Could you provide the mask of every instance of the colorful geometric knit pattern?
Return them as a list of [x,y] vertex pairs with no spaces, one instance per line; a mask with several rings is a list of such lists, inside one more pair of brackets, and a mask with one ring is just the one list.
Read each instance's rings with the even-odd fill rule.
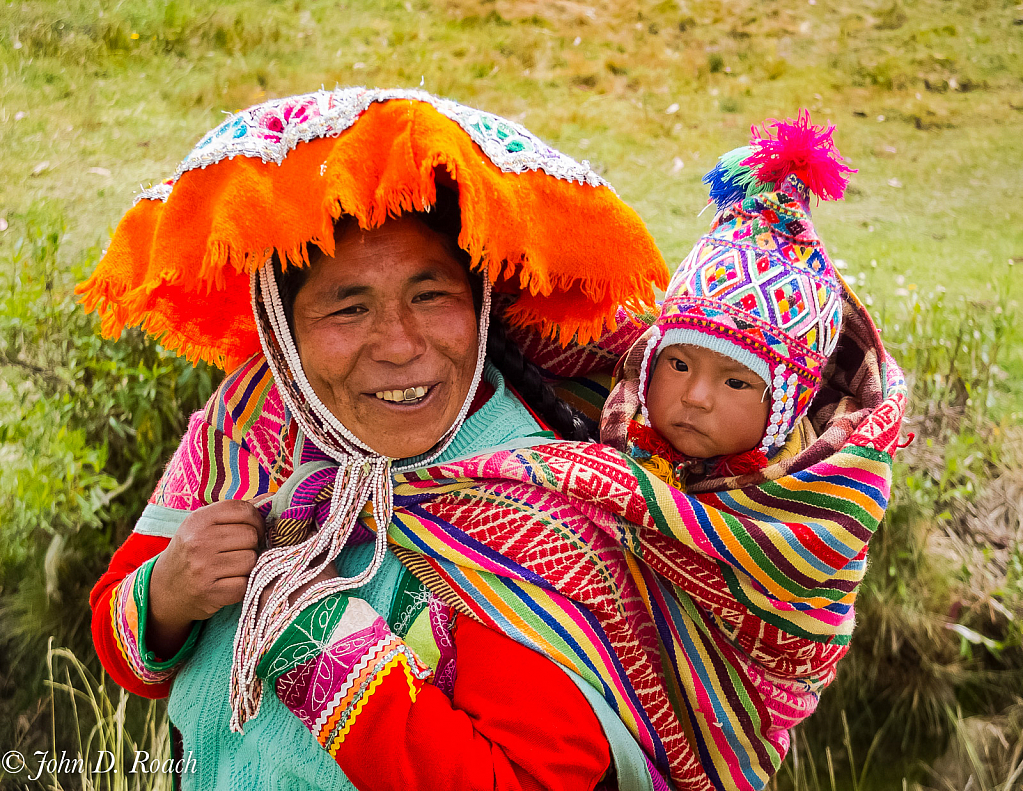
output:
[[739,201],[716,215],[711,232],[701,239],[673,276],[656,326],[660,336],[652,338],[643,385],[648,381],[659,352],[665,345],[681,342],[705,346],[741,360],[743,351],[764,362],[761,372],[772,391],[772,412],[763,446],[765,453],[782,446],[794,426],[802,418],[821,385],[824,366],[838,343],[842,317],[842,289],[811,221],[802,185],[793,176],[777,191],[758,194]]

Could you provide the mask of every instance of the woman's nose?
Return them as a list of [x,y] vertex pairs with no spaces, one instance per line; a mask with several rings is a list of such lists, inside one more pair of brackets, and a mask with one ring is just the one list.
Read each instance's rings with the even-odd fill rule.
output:
[[417,359],[422,353],[425,347],[425,341],[420,327],[410,311],[398,309],[381,314],[374,332],[373,357],[380,362],[385,362],[395,365],[405,365]]

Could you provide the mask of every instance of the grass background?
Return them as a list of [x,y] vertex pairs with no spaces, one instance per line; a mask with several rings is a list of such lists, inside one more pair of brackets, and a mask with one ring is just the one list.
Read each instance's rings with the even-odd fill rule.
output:
[[[577,2],[570,0],[413,0],[402,2],[299,0],[80,2],[7,2],[0,7],[0,459],[0,637],[13,657],[0,665],[0,709],[14,725],[0,731],[0,745],[46,743],[44,720],[62,705],[46,697],[45,645],[51,634],[93,669],[84,603],[89,586],[131,524],[180,432],[182,416],[202,402],[216,372],[189,370],[134,333],[114,345],[96,339],[92,322],[74,307],[69,290],[91,267],[138,188],[165,177],[222,115],[266,99],[335,85],[416,86],[518,120],[552,145],[593,165],[643,217],[673,268],[708,225],[702,177],[719,154],[747,142],[750,125],[808,108],[816,121],[837,124],[836,141],[857,172],[845,200],[815,208],[818,229],[848,279],[873,308],[914,389],[911,429],[921,435],[897,468],[896,502],[875,544],[873,564],[860,603],[860,631],[843,672],[807,733],[801,733],[778,782],[798,787],[902,787],[903,780],[939,787],[1008,785],[1017,766],[1023,673],[1019,644],[1023,589],[1020,511],[1023,506],[1023,356],[1017,303],[1023,259],[1023,5],[1003,0],[728,0]],[[931,770],[943,760],[981,768],[962,776]]]
[[68,205],[69,231],[80,244],[93,244],[118,219],[139,184],[167,176],[204,132],[230,112],[271,97],[339,85],[416,86],[514,118],[572,156],[591,160],[646,220],[670,263],[680,261],[707,223],[696,216],[706,197],[700,178],[719,154],[746,142],[749,125],[808,106],[816,119],[837,122],[839,146],[859,171],[845,203],[821,206],[816,215],[830,248],[877,291],[901,273],[923,289],[941,285],[961,295],[983,294],[992,277],[1023,250],[1023,204],[1018,200],[1023,112],[1023,13],[1015,3],[993,0],[841,3],[792,0],[600,3],[452,0],[445,2],[275,2],[191,3],[8,3],[0,13],[7,39],[2,44],[3,212],[15,211],[42,197]]

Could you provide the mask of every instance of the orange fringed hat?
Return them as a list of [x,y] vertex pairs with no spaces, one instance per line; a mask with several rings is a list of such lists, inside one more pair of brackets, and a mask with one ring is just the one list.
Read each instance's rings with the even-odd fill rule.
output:
[[335,219],[348,213],[367,230],[402,212],[425,209],[435,202],[438,179],[458,189],[462,225],[459,245],[469,253],[474,268],[487,273],[497,291],[518,295],[504,316],[514,326],[533,326],[546,335],[586,343],[612,325],[618,304],[638,310],[653,302],[652,286],[666,287],[667,268],[643,222],[585,162],[578,163],[544,144],[519,124],[419,91],[350,89],[324,91],[267,102],[236,114],[205,136],[169,180],[142,192],[118,226],[108,249],[93,275],[76,289],[87,310],[99,310],[104,336],[115,337],[127,326],[138,325],[190,360],[206,360],[229,370],[260,349],[250,298],[250,275],[275,252],[290,265],[307,264],[309,243],[333,255]]

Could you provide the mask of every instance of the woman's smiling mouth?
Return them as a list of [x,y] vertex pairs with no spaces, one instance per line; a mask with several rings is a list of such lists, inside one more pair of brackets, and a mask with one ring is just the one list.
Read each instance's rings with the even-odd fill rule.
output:
[[374,392],[374,395],[376,399],[390,403],[403,405],[405,406],[416,405],[424,401],[431,393],[434,389],[436,385],[415,385],[397,389],[387,389]]

